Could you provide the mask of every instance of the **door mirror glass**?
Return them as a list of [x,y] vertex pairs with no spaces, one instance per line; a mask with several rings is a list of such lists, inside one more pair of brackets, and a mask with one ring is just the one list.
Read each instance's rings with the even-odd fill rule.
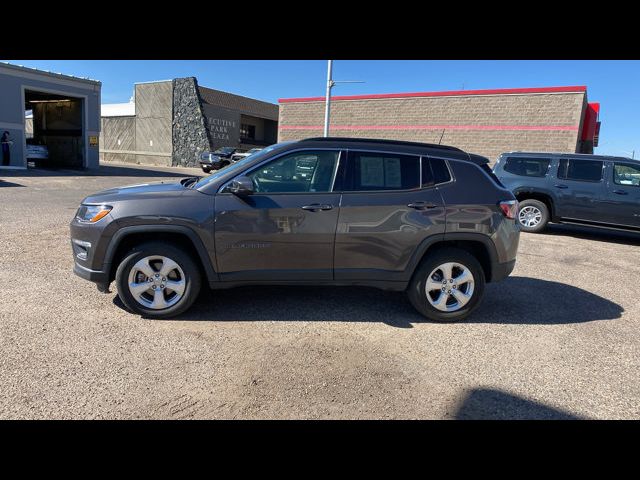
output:
[[255,190],[252,179],[246,176],[240,176],[231,181],[230,185],[224,190],[235,195],[240,196],[247,196],[253,194]]

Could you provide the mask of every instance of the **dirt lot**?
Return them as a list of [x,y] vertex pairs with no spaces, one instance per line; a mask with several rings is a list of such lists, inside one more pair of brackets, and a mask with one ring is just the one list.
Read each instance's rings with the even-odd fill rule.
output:
[[98,175],[59,171],[0,171],[0,418],[163,418],[414,418],[437,419],[470,418],[640,418],[640,305],[640,235],[601,232],[593,229],[556,226],[541,235],[522,234],[517,266],[511,278],[488,286],[481,308],[465,323],[444,325],[427,322],[414,311],[403,294],[364,288],[251,287],[214,293],[206,290],[191,310],[173,321],[145,320],[124,311],[115,293],[103,295],[96,288],[73,274],[68,225],[80,201],[85,195],[109,187],[202,173],[194,169],[141,168],[103,165]]

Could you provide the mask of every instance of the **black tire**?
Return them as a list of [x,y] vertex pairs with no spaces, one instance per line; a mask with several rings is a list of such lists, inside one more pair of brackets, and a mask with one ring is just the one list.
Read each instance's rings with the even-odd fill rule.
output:
[[[541,201],[533,199],[526,199],[519,203],[517,221],[522,231],[532,233],[538,233],[545,229],[550,219],[549,209],[545,203]],[[538,210],[541,216],[540,221],[534,226],[527,226],[520,222],[520,213],[524,207],[531,207]]]
[[[485,286],[485,276],[482,266],[474,256],[468,252],[457,248],[448,247],[437,250],[431,254],[427,254],[414,274],[408,288],[407,293],[410,301],[416,310],[428,319],[438,322],[455,322],[463,320],[477,308],[483,295]],[[447,312],[439,310],[428,301],[425,285],[429,275],[438,267],[449,262],[457,263],[467,268],[473,276],[474,282],[470,300],[462,307],[453,311]],[[455,306],[455,297],[452,297],[451,305]],[[447,298],[445,304],[450,303]],[[469,286],[463,286],[467,290]]]
[[[119,297],[128,309],[147,318],[165,318],[175,316],[187,310],[197,298],[201,287],[201,275],[198,267],[190,255],[165,242],[147,242],[134,247],[125,257],[118,266],[115,279]],[[129,276],[131,270],[138,261],[148,256],[159,256],[166,257],[177,263],[184,273],[185,287],[182,297],[177,302],[168,308],[160,309],[148,308],[137,301],[129,290]]]
[[230,163],[229,161],[223,161],[221,164],[220,169],[227,167],[227,166],[231,164]]
[[208,174],[209,173],[211,172],[211,168],[209,167],[202,167],[203,172]]

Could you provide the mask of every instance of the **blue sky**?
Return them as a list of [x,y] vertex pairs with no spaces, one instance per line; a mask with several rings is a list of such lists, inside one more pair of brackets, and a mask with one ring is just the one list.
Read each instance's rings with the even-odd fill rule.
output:
[[[599,146],[595,153],[629,156],[634,149],[640,158],[640,122],[638,118],[640,103],[640,61],[483,61],[362,61],[338,60],[334,63],[334,80],[363,80],[363,84],[340,84],[333,89],[334,95],[496,88],[514,88],[577,85],[587,85],[589,101],[601,102],[600,119],[602,123]],[[267,60],[209,61],[178,60],[172,61],[62,61],[6,60],[11,63],[94,79],[102,81],[102,99],[104,103],[127,102],[132,95],[134,83],[195,75],[201,85],[275,103],[279,98],[324,95],[326,80],[326,61]]]

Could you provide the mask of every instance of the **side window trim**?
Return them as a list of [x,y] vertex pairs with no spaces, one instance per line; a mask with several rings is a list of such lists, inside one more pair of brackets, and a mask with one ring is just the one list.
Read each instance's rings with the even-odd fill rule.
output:
[[334,190],[337,173],[340,169],[341,161],[343,157],[346,157],[346,150],[338,148],[300,148],[302,149],[289,150],[274,156],[266,159],[258,164],[239,173],[219,187],[216,194],[225,194],[232,195],[232,193],[224,191],[233,181],[239,177],[248,175],[267,164],[268,164],[290,154],[299,153],[319,151],[327,151],[338,152],[338,159],[336,168],[333,177],[332,190],[325,192],[257,192],[253,195],[274,195],[272,194],[283,195],[320,194],[330,194],[339,193]]

